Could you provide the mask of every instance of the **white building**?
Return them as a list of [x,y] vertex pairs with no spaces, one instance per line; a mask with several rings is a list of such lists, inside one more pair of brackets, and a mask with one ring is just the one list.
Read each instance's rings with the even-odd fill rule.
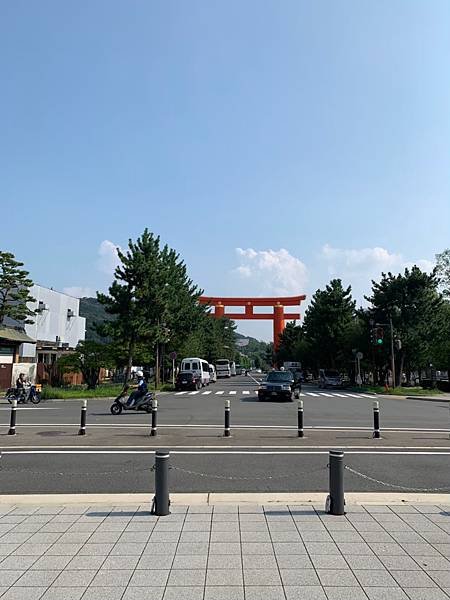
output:
[[19,352],[20,362],[36,362],[49,364],[53,363],[57,356],[61,351],[73,349],[77,346],[78,342],[85,339],[86,318],[79,316],[79,299],[60,292],[37,285],[33,285],[29,293],[36,300],[28,305],[30,309],[36,311],[33,324],[25,325],[25,333],[37,343],[35,344],[22,344]]

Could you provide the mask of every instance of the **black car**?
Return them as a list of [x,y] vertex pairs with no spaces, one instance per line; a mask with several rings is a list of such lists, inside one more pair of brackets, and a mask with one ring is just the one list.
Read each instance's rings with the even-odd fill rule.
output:
[[258,391],[258,400],[273,399],[279,399],[292,401],[295,398],[300,398],[301,382],[295,379],[293,375],[290,371],[273,371],[268,374],[266,379],[262,382]]
[[177,376],[175,386],[176,391],[186,390],[199,390],[202,386],[200,377],[195,377],[192,372],[180,372]]

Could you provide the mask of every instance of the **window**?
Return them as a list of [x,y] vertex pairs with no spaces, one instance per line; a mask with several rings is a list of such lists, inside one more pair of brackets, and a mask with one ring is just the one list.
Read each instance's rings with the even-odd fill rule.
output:
[[197,362],[193,362],[192,365],[192,370],[198,370],[199,368],[199,364]]
[[190,362],[187,362],[183,363],[182,371],[183,370],[189,371],[191,368],[191,364]]
[[209,372],[209,364],[205,362],[202,362],[202,368],[204,372]]

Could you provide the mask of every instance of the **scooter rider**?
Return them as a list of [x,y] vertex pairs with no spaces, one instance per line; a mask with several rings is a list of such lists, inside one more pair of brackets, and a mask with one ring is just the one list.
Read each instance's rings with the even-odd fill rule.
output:
[[138,371],[137,374],[138,379],[137,388],[128,398],[127,405],[130,409],[138,400],[146,395],[148,388],[145,380],[142,371]]

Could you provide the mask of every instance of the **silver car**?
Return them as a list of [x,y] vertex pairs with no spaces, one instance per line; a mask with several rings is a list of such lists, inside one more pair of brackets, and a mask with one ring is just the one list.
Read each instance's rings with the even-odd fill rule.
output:
[[325,369],[320,369],[319,374],[319,388],[341,388],[343,385],[343,381],[341,376],[337,370]]

